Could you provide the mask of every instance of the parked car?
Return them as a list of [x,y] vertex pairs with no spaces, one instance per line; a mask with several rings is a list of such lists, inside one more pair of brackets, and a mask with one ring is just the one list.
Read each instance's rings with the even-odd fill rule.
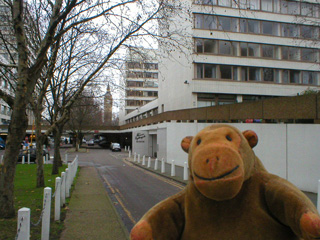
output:
[[[30,148],[32,149],[24,149],[20,150],[19,156],[18,159],[18,163],[23,161],[22,160],[23,156],[25,157],[25,162],[29,161],[28,160],[28,154],[30,154],[30,162],[31,162],[35,163],[36,159],[36,149],[34,148]],[[43,149],[43,156],[46,156],[48,153],[48,159],[50,159],[50,155],[48,150],[47,149]]]
[[94,146],[95,142],[94,144],[94,139],[89,139],[91,140],[87,141],[87,145],[90,146]]
[[121,151],[121,147],[119,143],[112,143],[111,148],[111,149],[113,152],[116,151]]

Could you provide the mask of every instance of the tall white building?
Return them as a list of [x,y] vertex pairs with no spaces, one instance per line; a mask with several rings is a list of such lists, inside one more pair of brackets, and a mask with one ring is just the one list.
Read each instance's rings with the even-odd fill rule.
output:
[[319,47],[320,49],[319,34],[320,17],[319,8],[319,1],[251,0],[185,0],[176,2],[181,2],[193,15],[179,14],[172,17],[173,24],[166,30],[179,32],[179,28],[186,30],[185,34],[191,38],[192,46],[187,54],[176,51],[172,53],[175,57],[169,57],[162,50],[162,58],[159,62],[159,96],[158,103],[160,112],[189,108],[218,105],[262,99],[277,96],[285,96],[296,95],[308,89],[319,89],[320,82]]
[[141,48],[137,48],[133,47],[127,50],[127,55],[125,65],[125,82],[126,86],[125,95],[125,103],[124,116],[135,110],[141,107],[154,100],[158,97],[158,61],[156,57],[156,50]]

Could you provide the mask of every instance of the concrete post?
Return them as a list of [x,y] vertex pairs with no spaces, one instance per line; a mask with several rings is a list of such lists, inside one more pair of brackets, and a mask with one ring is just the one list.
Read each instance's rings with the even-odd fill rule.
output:
[[175,162],[176,161],[172,160],[171,169],[171,176],[175,176]]
[[50,228],[50,221],[51,203],[51,192],[52,192],[50,187],[47,187],[45,188],[44,189],[43,209],[42,225],[41,232],[41,240],[49,240]]
[[138,164],[140,164],[140,154],[138,154]]
[[188,180],[188,169],[187,162],[184,162],[184,167],[183,176],[183,180],[186,180],[184,181]]
[[65,197],[68,198],[70,197],[69,186],[68,182],[70,177],[69,174],[70,176],[69,170],[67,167],[65,170],[65,187],[66,193]]
[[161,173],[165,173],[165,165],[164,158],[162,158],[161,165]]
[[28,153],[28,164],[30,164],[30,153]]
[[131,158],[131,151],[129,149],[129,158]]
[[158,170],[158,159],[156,157],[155,161],[154,170]]
[[25,156],[22,156],[22,164],[25,164]]
[[54,219],[55,221],[59,221],[60,219],[61,205],[60,201],[61,203],[61,178],[59,177],[57,177],[56,180],[55,198],[55,214]]
[[150,168],[151,164],[151,157],[148,157],[147,169],[148,168]]
[[29,208],[22,208],[18,210],[17,230],[16,240],[29,240],[30,238],[30,212],[31,212]]
[[61,208],[66,202],[65,198],[66,196],[66,189],[65,176],[66,178],[65,172],[62,172],[61,175],[61,203],[60,201]]
[[142,165],[145,166],[145,155],[143,156]]
[[136,162],[136,153],[134,153],[134,162]]

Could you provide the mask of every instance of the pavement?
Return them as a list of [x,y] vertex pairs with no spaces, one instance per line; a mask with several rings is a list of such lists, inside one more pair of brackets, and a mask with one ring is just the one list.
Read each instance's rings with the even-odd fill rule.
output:
[[129,239],[129,235],[111,201],[97,171],[94,167],[81,167],[71,196],[65,221],[65,229],[62,233],[60,240],[114,240],[125,240]]
[[[97,171],[94,167],[81,167],[68,205],[69,209],[66,216],[65,223],[65,229],[62,234],[60,240],[79,240],[77,239],[96,240],[129,240],[129,234],[112,203]],[[161,174],[161,161],[158,162],[157,168],[155,171],[155,159],[151,159],[149,168],[146,158],[144,166],[142,160],[134,162],[132,158],[127,158],[123,160],[130,161],[130,162],[144,169],[181,183],[181,184],[185,184],[188,182],[183,180],[183,167],[177,166],[175,168],[175,176],[171,176],[171,164],[165,162],[165,172]],[[316,206],[317,195],[318,194],[305,192]]]

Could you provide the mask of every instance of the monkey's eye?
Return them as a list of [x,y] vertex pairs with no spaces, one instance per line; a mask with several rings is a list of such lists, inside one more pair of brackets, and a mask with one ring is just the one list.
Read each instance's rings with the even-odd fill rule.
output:
[[200,145],[201,141],[201,139],[198,139],[197,144],[198,145]]
[[228,141],[232,141],[232,139],[230,135],[227,135],[226,138]]

